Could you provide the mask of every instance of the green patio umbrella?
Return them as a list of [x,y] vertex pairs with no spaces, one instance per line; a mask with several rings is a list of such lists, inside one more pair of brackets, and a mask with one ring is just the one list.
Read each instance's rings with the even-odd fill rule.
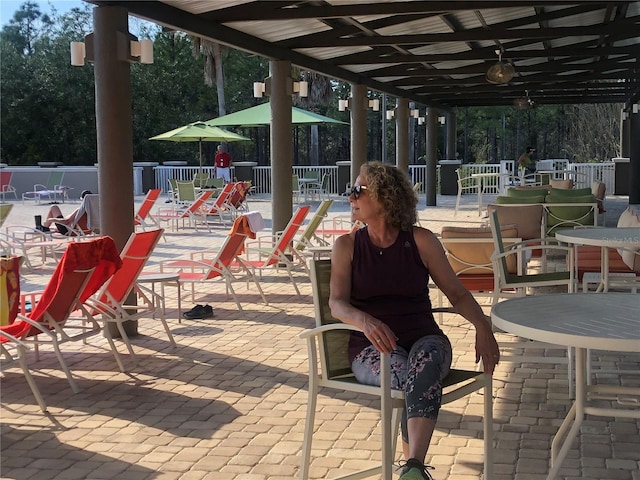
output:
[[[269,102],[206,121],[206,124],[214,126],[262,126],[271,124],[271,110],[270,103]],[[348,123],[318,114],[310,111],[295,107],[292,107],[292,124],[337,124],[348,125]]]
[[199,142],[200,166],[200,175],[202,172],[203,163],[202,146],[202,142],[213,142],[218,141],[223,142],[246,141],[250,141],[251,139],[215,126],[211,126],[201,121],[197,121],[164,133],[148,138],[151,140],[161,140],[179,142]]

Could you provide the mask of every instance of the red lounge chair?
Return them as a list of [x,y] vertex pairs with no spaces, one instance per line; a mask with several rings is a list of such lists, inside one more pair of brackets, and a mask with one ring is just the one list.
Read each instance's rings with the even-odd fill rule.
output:
[[[47,285],[40,295],[31,312],[25,315],[18,314],[16,320],[8,325],[0,327],[0,342],[4,359],[24,363],[24,349],[28,343],[51,343],[60,364],[74,392],[80,391],[62,355],[60,346],[66,342],[83,340],[90,336],[100,333],[101,327],[83,304],[111,275],[120,268],[121,261],[114,243],[110,237],[100,237],[89,241],[69,243],[57,267]],[[36,389],[31,386],[41,408],[45,405]],[[17,349],[17,354],[11,355],[8,349],[12,346]]]
[[153,217],[161,223],[163,221],[172,222],[174,231],[177,230],[180,219],[182,220],[183,227],[186,221],[189,221],[190,227],[192,224],[197,232],[198,230],[198,220],[210,230],[206,217],[208,209],[205,207],[205,203],[212,194],[212,191],[203,191],[189,207],[184,210],[175,209],[167,210],[158,210],[158,213]]
[[[192,300],[195,301],[195,283],[205,283],[220,279],[224,280],[236,303],[239,310],[242,311],[242,307],[232,286],[232,282],[240,280],[253,281],[257,288],[265,304],[269,304],[254,273],[254,269],[239,258],[244,246],[246,237],[251,234],[245,228],[239,226],[244,224],[244,214],[235,219],[234,226],[222,246],[217,252],[203,251],[192,254],[190,259],[179,259],[166,261],[159,264],[162,271],[179,269],[179,283],[192,283]],[[244,278],[239,278],[238,274],[244,274]]]
[[[125,321],[143,318],[154,318],[156,310],[169,339],[171,345],[175,347],[175,342],[165,319],[163,309],[155,307],[163,304],[160,295],[148,291],[144,291],[137,286],[136,281],[146,264],[154,249],[163,233],[163,229],[132,233],[122,251],[120,255],[122,266],[101,288],[92,299],[86,302],[93,307],[93,314],[100,313],[105,324],[105,336],[113,351],[121,371],[125,371],[106,323],[115,323],[135,365],[136,358],[123,325]],[[128,304],[127,300],[132,290],[137,294],[138,304]]]
[[[150,189],[147,193],[143,201],[138,210],[134,215],[134,225],[141,227],[143,231],[151,225],[159,229],[161,227],[151,214],[151,210],[161,193],[162,189]],[[148,219],[152,225],[146,223]]]
[[218,215],[222,224],[226,225],[225,218],[224,220],[223,214],[228,214],[230,219],[232,218],[232,214],[229,208],[227,203],[228,199],[234,188],[234,183],[227,183],[223,188],[216,198],[213,204],[207,213],[207,215]]
[[302,226],[311,207],[308,205],[297,207],[286,227],[282,232],[278,232],[275,236],[262,237],[251,242],[247,242],[245,254],[242,258],[242,262],[258,269],[261,275],[263,269],[285,267],[293,285],[297,293],[300,294],[299,288],[296,284],[292,272],[292,268],[296,265],[291,259],[296,259],[298,265],[302,265],[308,274],[306,262],[299,252],[292,246],[295,235]]

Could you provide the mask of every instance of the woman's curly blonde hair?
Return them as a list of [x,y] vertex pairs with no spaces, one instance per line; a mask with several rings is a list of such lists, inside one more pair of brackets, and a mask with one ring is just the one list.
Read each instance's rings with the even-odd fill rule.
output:
[[360,174],[367,181],[367,194],[381,203],[386,223],[406,231],[410,230],[417,220],[417,212],[416,208],[418,201],[416,194],[413,190],[411,182],[407,174],[394,166],[384,164],[378,161],[373,161],[361,165]]

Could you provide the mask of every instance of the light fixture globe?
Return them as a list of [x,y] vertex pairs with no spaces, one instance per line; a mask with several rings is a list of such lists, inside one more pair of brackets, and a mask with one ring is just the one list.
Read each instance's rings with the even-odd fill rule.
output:
[[501,58],[502,54],[502,50],[495,50],[499,57],[499,61],[488,69],[486,76],[487,82],[494,84],[502,84],[507,83],[514,77],[515,73],[515,69],[513,64],[509,61],[503,62]]
[[520,110],[533,110],[535,107],[535,103],[529,96],[528,91],[526,91],[526,95],[525,97],[521,97],[514,99],[513,103],[516,108]]
[[500,61],[495,64],[491,66],[487,72],[486,76],[487,82],[494,84],[502,84],[507,83],[514,77],[515,73],[515,69],[513,65],[509,62],[504,62]]

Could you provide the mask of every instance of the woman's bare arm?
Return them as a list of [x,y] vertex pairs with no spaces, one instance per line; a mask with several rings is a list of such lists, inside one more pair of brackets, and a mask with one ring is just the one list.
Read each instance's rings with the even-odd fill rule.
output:
[[469,291],[462,285],[449,263],[446,257],[441,243],[433,233],[420,227],[414,227],[414,237],[422,259],[429,271],[430,276],[441,291],[445,294],[456,311],[476,327],[476,362],[482,358],[485,372],[492,373],[499,360],[499,349],[491,328],[490,322],[480,306]]

